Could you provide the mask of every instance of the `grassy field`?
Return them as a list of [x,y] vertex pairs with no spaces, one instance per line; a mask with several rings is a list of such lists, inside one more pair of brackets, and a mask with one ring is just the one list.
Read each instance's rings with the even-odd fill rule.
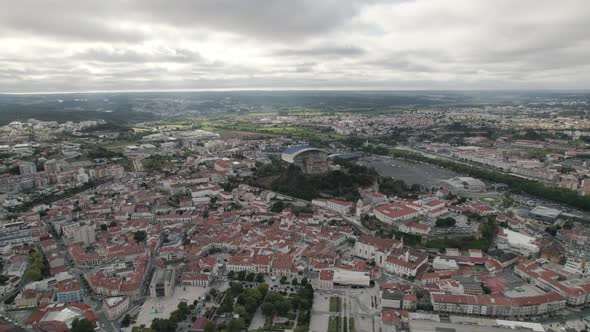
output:
[[223,130],[216,130],[216,132],[220,135],[222,139],[259,139],[276,137],[278,135],[264,133],[264,134],[260,133],[245,131]]
[[339,332],[340,330],[340,317],[330,317],[329,322],[328,328],[328,332]]
[[125,151],[126,146],[140,144],[136,141],[113,141],[115,142],[99,145],[103,148],[110,151],[120,153]]
[[[257,136],[285,136],[297,138],[304,138],[312,140],[339,140],[346,139],[347,136],[337,134],[329,130],[323,131],[312,127],[293,125],[284,125],[263,127],[256,123],[256,118],[249,117],[245,119],[230,118],[226,117],[222,118],[214,118],[175,122],[169,122],[161,121],[144,123],[149,127],[161,130],[186,130],[194,128],[218,133],[225,138],[253,138]],[[306,110],[295,114],[299,115],[305,114],[309,116],[320,114]],[[267,114],[265,113],[259,113],[258,115]]]
[[310,127],[289,125],[272,127],[261,127],[255,124],[249,123],[241,123],[237,124],[210,124],[215,132],[219,132],[220,130],[244,132],[248,132],[286,136],[311,139],[324,140],[340,140],[345,139],[348,137],[330,131],[328,132],[323,132]]
[[489,197],[483,197],[479,198],[479,200],[485,203],[492,204],[496,204],[497,202],[497,200],[493,198]]
[[341,310],[341,299],[338,297],[331,297],[330,300],[330,305],[329,305],[331,313],[332,312],[340,312]]

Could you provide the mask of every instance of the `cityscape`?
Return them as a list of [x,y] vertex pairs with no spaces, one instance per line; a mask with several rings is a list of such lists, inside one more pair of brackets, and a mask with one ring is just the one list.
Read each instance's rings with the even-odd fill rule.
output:
[[206,1],[43,2],[33,0],[7,5],[9,14],[0,13],[0,90],[0,332],[236,332],[240,331],[339,332],[581,332],[590,330],[590,103],[588,58],[590,3],[575,0],[561,4],[541,1],[416,1]]

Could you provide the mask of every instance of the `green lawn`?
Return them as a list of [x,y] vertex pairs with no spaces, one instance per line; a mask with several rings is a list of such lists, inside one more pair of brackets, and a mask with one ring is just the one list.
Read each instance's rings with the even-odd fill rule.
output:
[[340,328],[339,330],[340,317],[330,317],[329,322],[328,328],[328,332],[339,332]]
[[330,312],[340,312],[341,310],[341,299],[338,297],[331,297],[330,300]]
[[132,145],[136,145],[141,144],[136,141],[126,141],[123,140],[119,141],[114,141],[111,143],[103,144],[99,146],[101,147],[112,152],[116,152],[119,153],[124,152],[127,146]]

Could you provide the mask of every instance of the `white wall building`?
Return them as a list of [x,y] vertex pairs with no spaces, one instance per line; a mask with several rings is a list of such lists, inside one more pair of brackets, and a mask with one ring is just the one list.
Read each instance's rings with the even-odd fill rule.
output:
[[105,314],[109,320],[114,320],[121,316],[125,312],[126,312],[129,307],[129,297],[123,296],[119,297],[108,297],[103,300],[103,306]]
[[458,265],[455,260],[442,258],[438,255],[433,261],[432,265],[435,270],[456,270],[458,269]]
[[503,250],[507,250],[526,255],[537,254],[540,250],[539,246],[535,243],[536,239],[530,236],[517,232],[508,229],[500,228],[500,230],[497,238],[498,244],[498,248]]

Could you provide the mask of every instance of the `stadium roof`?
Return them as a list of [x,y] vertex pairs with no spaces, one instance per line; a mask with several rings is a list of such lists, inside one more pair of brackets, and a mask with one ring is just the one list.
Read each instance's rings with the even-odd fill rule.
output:
[[298,146],[294,146],[290,147],[283,151],[283,154],[292,154],[303,150],[312,149],[319,149],[315,147],[308,145],[300,145]]
[[542,206],[537,206],[529,212],[530,214],[541,217],[553,219],[557,218],[561,213],[561,211],[556,209]]
[[342,159],[346,160],[347,159],[351,159],[360,158],[360,156],[359,154],[349,153],[342,153],[340,154],[333,154],[329,156],[329,158],[334,159]]
[[302,145],[300,146],[296,146],[290,147],[283,151],[282,155],[282,159],[287,162],[292,163],[295,157],[300,154],[307,151],[318,151],[327,153],[325,150],[315,147],[307,145]]

